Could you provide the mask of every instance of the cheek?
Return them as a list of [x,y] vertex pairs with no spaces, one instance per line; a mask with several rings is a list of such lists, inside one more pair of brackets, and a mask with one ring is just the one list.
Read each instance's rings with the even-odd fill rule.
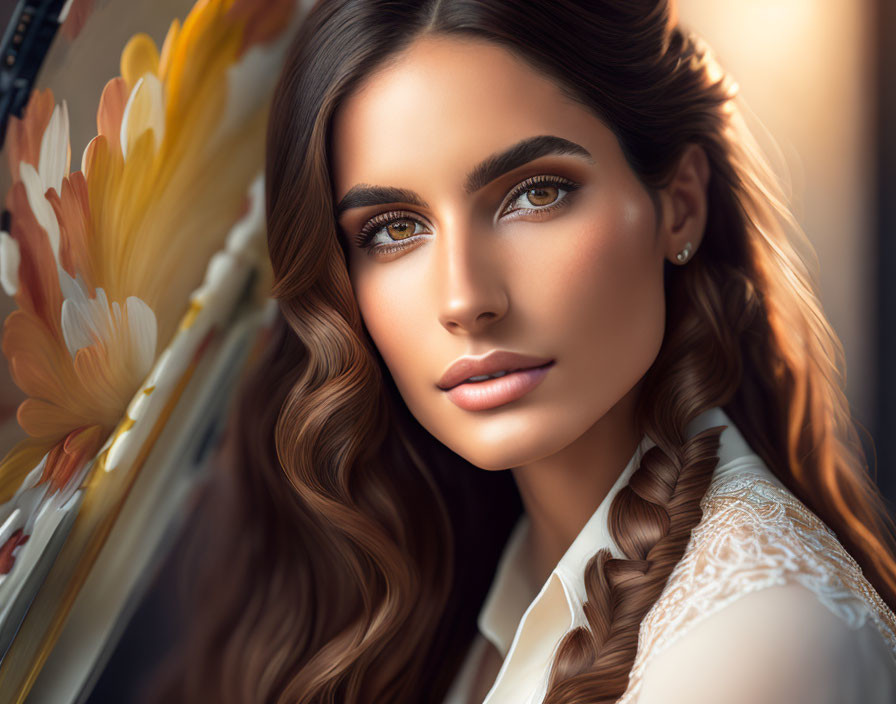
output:
[[420,348],[421,312],[417,304],[420,300],[419,283],[406,276],[380,277],[370,274],[353,279],[353,287],[363,321],[376,347],[400,390],[407,388],[408,383],[419,385],[426,356]]
[[[572,340],[574,349],[596,365],[619,374],[619,378],[631,383],[645,372],[655,357],[664,334],[665,308],[663,285],[663,257],[655,227],[655,214],[652,203],[645,193],[630,195],[616,192],[598,200],[570,227],[568,236],[564,236],[562,256],[543,254],[541,261],[549,264],[545,267],[542,294],[550,291],[555,304],[545,307],[544,314],[556,337]],[[607,374],[596,367],[594,373],[600,376]]]

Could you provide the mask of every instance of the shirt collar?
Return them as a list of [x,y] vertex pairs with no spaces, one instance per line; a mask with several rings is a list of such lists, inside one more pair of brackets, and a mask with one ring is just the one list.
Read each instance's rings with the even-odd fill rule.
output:
[[[608,548],[614,557],[621,558],[623,554],[611,537],[608,527],[608,512],[613,499],[637,468],[644,453],[656,444],[645,435],[616,481],[565,553],[540,591],[535,595],[526,586],[524,545],[529,526],[529,517],[524,513],[514,527],[499,560],[494,579],[478,616],[477,623],[479,630],[497,649],[504,659],[515,642],[514,636],[524,617],[537,606],[544,610],[549,602],[553,602],[550,610],[555,613],[567,610],[561,608],[564,595],[569,614],[569,623],[561,624],[563,632],[580,620],[581,605],[586,601],[584,573],[588,560],[601,548]],[[719,459],[713,480],[747,465],[755,467],[757,458],[722,408],[715,407],[699,415],[687,427],[687,436],[691,437],[705,429],[719,425],[727,425],[720,438]]]

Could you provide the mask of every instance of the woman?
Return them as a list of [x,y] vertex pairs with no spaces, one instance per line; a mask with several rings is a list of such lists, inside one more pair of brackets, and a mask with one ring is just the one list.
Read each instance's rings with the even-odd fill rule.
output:
[[205,494],[208,530],[194,540],[205,567],[180,668],[157,696],[163,701],[380,702],[716,702],[889,701],[894,694],[896,573],[892,530],[860,453],[836,371],[840,352],[796,247],[804,245],[707,50],[672,22],[667,1],[546,2],[354,0],[317,3],[297,35],[279,83],[269,123],[267,190],[269,245],[282,318],[238,408],[230,462]]

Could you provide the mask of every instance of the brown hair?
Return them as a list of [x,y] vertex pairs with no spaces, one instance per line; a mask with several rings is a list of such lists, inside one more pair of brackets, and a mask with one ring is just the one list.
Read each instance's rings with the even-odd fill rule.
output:
[[686,427],[702,410],[721,405],[776,476],[832,528],[889,606],[896,604],[893,528],[869,475],[841,387],[842,349],[823,315],[806,260],[810,250],[741,117],[729,85],[702,42],[671,22],[666,0],[425,0],[336,0],[317,2],[294,40],[276,91],[269,127],[266,174],[269,245],[281,315],[262,362],[244,386],[222,461],[202,498],[206,529],[194,536],[192,555],[202,566],[183,651],[157,697],[169,701],[378,702],[441,701],[475,633],[475,618],[521,504],[509,472],[479,471],[435,440],[411,418],[362,324],[336,233],[328,158],[331,119],[339,104],[366,77],[424,33],[476,38],[501,45],[546,74],[612,128],[633,171],[652,194],[663,185],[688,142],[702,146],[711,164],[706,232],[701,246],[687,266],[666,268],[667,326],[662,348],[644,380],[637,413],[640,428],[656,442],[610,507],[609,526],[626,559],[598,552],[586,567],[588,628],[576,628],[563,639],[553,663],[546,702],[614,702],[625,690],[637,646],[639,623],[658,597],[701,515],[700,502],[716,465],[720,427],[687,438]]

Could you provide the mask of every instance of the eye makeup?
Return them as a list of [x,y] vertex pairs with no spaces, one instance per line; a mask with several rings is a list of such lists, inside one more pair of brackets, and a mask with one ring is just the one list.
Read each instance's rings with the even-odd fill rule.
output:
[[[499,209],[500,217],[523,217],[548,213],[568,205],[574,192],[580,188],[580,184],[561,176],[543,174],[528,178],[517,184],[504,200]],[[428,227],[417,215],[407,211],[396,210],[379,214],[369,219],[354,237],[355,244],[360,248],[368,250],[368,254],[386,254],[402,250],[421,238],[417,235],[430,234]],[[394,225],[402,222],[413,224],[414,230],[408,237],[390,238],[389,244],[378,244],[374,242],[377,235]],[[542,197],[556,191],[556,198],[549,203],[539,204],[532,203],[529,194],[540,190]],[[530,206],[511,207],[516,203],[528,199]],[[386,231],[385,236],[390,237]]]
[[[501,214],[503,216],[521,210],[525,210],[527,214],[533,212],[545,212],[568,203],[570,194],[578,189],[580,185],[564,177],[556,176],[541,175],[528,178],[516,186],[505,201],[506,205],[502,205]],[[520,208],[510,209],[509,206],[531,191],[548,189],[546,188],[554,188],[558,190],[558,195],[556,200],[546,204],[532,208]],[[559,191],[565,191],[564,195],[560,196]]]

